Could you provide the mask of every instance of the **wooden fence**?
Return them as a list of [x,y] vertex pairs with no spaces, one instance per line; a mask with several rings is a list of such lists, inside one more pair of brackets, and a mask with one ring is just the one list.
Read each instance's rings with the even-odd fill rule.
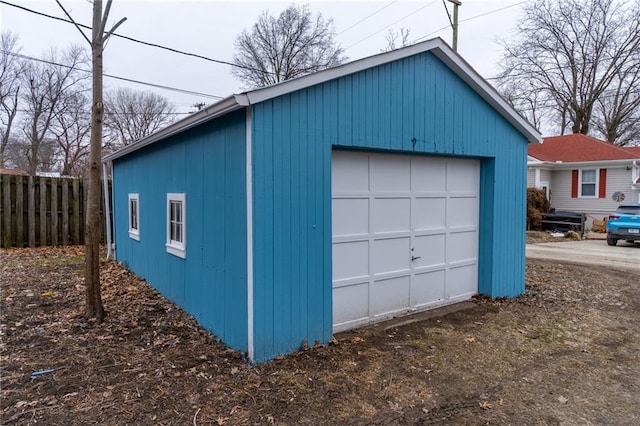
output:
[[[75,178],[56,178],[9,175],[3,174],[0,178],[0,247],[31,247],[53,245],[73,245],[84,244],[85,217],[88,182]],[[104,208],[103,188],[101,184],[101,241],[105,241]]]

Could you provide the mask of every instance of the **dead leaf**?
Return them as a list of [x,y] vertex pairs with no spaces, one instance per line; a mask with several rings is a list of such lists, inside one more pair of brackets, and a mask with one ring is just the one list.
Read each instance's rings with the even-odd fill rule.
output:
[[237,367],[232,367],[231,372],[232,375],[234,375],[238,373],[239,372],[239,368]]
[[365,339],[359,336],[354,336],[356,337],[352,338],[351,343],[357,343],[364,342],[365,340]]
[[229,418],[218,417],[215,421],[218,426],[221,426],[226,424],[226,420]]
[[479,405],[482,409],[487,410],[491,409],[492,408],[492,404],[491,403],[487,401],[482,401],[484,402],[479,403]]
[[469,337],[471,338],[466,338],[465,341],[469,343],[473,343],[477,340],[476,339],[475,337]]
[[561,395],[557,399],[560,403],[565,404],[568,402],[568,398],[565,397]]

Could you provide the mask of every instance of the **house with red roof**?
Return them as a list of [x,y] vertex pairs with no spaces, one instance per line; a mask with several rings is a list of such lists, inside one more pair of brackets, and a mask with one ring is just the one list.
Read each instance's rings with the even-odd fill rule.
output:
[[575,211],[587,214],[587,227],[595,219],[601,219],[616,209],[620,202],[640,202],[640,147],[621,147],[579,133],[545,138],[542,143],[528,146],[528,165],[527,186],[545,189],[552,207],[558,210]]

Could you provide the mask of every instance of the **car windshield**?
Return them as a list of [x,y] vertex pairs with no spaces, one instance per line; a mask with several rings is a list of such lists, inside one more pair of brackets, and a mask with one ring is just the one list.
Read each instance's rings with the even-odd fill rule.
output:
[[619,206],[616,211],[616,213],[620,214],[633,215],[640,215],[640,206]]

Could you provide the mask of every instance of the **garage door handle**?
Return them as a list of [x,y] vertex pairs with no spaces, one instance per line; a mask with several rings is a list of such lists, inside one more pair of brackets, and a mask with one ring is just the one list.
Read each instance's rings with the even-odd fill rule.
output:
[[411,260],[414,261],[421,258],[420,256],[413,256],[412,255]]

